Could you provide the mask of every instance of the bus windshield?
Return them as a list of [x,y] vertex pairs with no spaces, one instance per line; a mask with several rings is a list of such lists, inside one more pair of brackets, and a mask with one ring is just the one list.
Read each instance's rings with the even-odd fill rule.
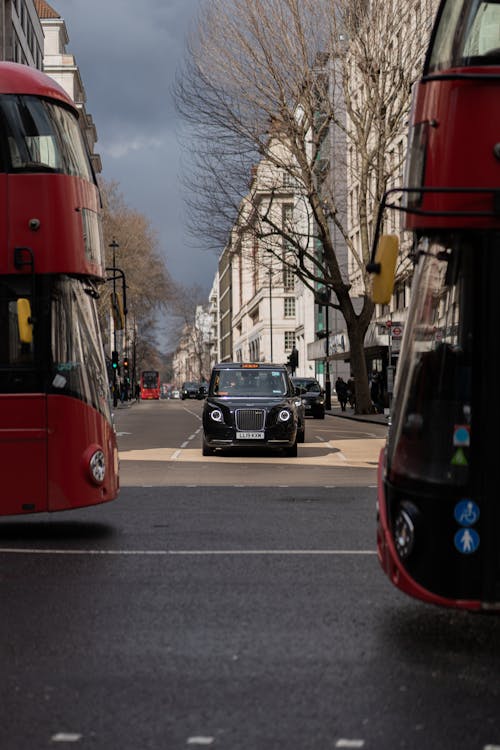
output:
[[391,475],[437,484],[464,485],[468,478],[468,462],[464,451],[468,446],[468,437],[472,416],[472,373],[474,334],[474,313],[477,303],[473,296],[472,267],[474,256],[474,243],[456,242],[451,236],[449,245],[444,238],[421,239],[421,251],[412,290],[417,301],[412,307],[405,329],[404,347],[401,352],[397,378],[394,411],[395,416],[389,436],[388,453]]
[[145,389],[154,389],[159,388],[159,375],[158,371],[144,371],[142,374],[142,387]]
[[5,136],[8,147],[9,163],[4,167],[4,171],[15,172],[56,172],[80,177],[88,181],[94,181],[89,160],[77,120],[73,113],[61,105],[54,104],[33,96],[1,95],[0,100],[0,118],[6,131]]
[[427,64],[426,75],[458,67],[500,65],[500,0],[485,2],[481,0],[468,1],[464,0],[446,0],[440,16]]

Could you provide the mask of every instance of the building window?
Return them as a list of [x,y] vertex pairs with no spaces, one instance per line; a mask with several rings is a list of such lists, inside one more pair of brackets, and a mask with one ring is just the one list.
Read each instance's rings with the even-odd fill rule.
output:
[[260,361],[260,339],[256,339],[251,341],[249,345],[250,361],[252,362],[256,362]]
[[296,177],[288,171],[284,170],[283,175],[283,188],[296,188],[300,185]]
[[291,351],[294,346],[296,342],[295,331],[284,331],[284,346],[285,352]]
[[252,310],[249,315],[252,325],[255,326],[259,321],[259,306],[258,306]]
[[296,302],[294,297],[284,297],[284,317],[286,318],[295,317],[296,312],[295,311],[295,302]]
[[293,269],[285,265],[283,267],[283,285],[286,290],[293,290],[295,287],[295,275]]
[[395,303],[395,310],[404,310],[406,306],[406,287],[404,282],[397,282],[394,289]]

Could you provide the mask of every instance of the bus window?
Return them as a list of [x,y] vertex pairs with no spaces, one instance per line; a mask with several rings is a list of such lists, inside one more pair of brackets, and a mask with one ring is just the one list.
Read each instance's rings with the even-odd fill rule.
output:
[[7,132],[7,139],[12,171],[53,171],[81,177],[88,181],[93,181],[92,172],[81,133],[75,116],[62,106],[49,103],[34,97],[7,95],[0,97],[0,114],[3,118]]
[[500,61],[500,4],[496,2],[488,2],[460,0],[448,0],[442,11],[430,54],[426,72],[431,74],[452,68],[476,65],[498,65]]
[[[27,319],[26,304],[30,307],[29,301],[25,295],[28,290],[23,288],[24,285],[15,280],[11,282],[3,282],[0,286],[0,367],[21,364],[29,364],[33,362],[33,337],[28,341],[27,328],[32,328]],[[25,312],[19,314],[19,302]]]
[[471,295],[469,280],[474,250],[464,245],[450,249],[438,242],[430,242],[420,256],[416,272],[416,299],[406,325],[405,351],[401,352],[397,386],[401,391],[399,397],[404,407],[395,417],[389,441],[391,471],[397,475],[439,484],[463,485],[468,477],[467,465],[458,463],[452,435],[458,424],[468,429],[471,419],[472,383],[471,378],[474,300]]
[[105,375],[106,371],[95,305],[84,284],[78,280],[62,276],[55,281],[52,293],[52,321],[51,328],[52,354],[54,365],[54,375],[51,386],[58,392],[67,394],[80,399],[89,404],[108,417],[109,413],[108,389]]

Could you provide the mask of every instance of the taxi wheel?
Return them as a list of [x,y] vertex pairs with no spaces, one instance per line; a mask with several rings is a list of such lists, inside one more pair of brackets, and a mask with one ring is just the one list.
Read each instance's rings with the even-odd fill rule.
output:
[[297,443],[301,443],[301,444],[305,442],[305,428],[304,428],[297,432]]
[[297,439],[294,444],[291,446],[285,449],[285,455],[288,457],[297,457],[298,453],[297,443]]
[[204,437],[203,436],[202,447],[202,455],[205,456],[209,456],[214,455],[215,452],[214,449],[209,446],[206,441]]

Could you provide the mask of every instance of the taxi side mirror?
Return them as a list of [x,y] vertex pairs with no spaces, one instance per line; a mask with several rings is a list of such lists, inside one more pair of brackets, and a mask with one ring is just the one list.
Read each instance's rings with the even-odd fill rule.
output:
[[31,344],[33,340],[33,324],[31,316],[31,306],[29,300],[24,298],[19,298],[17,301],[17,313],[19,336],[20,342],[24,344]]
[[372,301],[377,304],[389,304],[394,288],[396,263],[399,250],[399,239],[397,235],[384,235],[380,238],[375,256],[375,261],[367,266],[367,270],[373,274],[372,281]]

